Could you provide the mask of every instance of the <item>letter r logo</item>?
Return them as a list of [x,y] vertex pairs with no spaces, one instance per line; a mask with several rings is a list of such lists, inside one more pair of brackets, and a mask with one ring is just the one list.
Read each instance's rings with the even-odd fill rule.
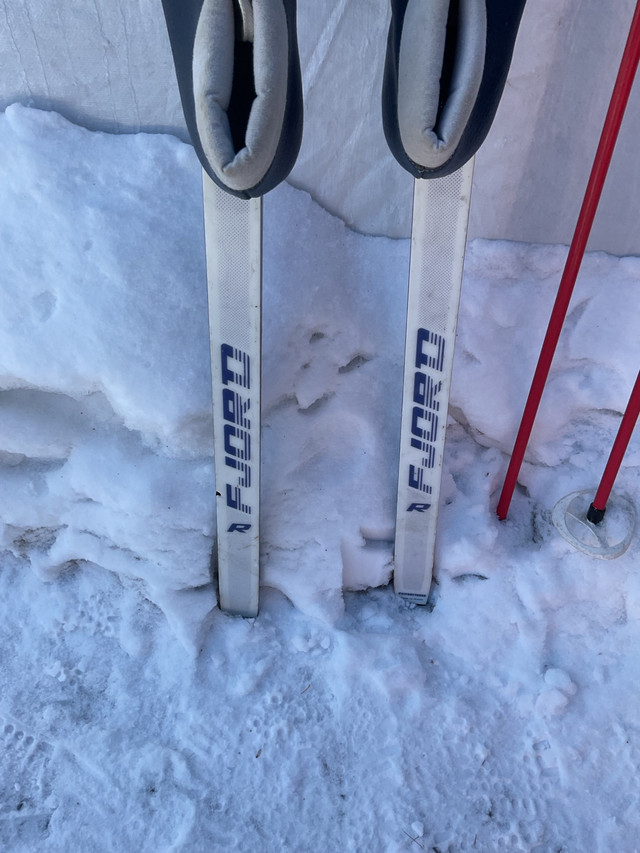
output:
[[426,512],[431,506],[431,504],[425,503],[412,503],[407,507],[407,512],[415,512],[413,511],[422,512]]

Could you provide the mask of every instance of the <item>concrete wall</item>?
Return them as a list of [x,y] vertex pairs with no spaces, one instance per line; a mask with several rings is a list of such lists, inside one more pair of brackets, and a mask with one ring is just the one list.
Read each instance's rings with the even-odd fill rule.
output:
[[[571,237],[634,6],[633,0],[529,0],[505,94],[491,134],[477,158],[470,236],[567,243]],[[112,132],[165,131],[186,138],[160,0],[0,0],[0,109],[16,100],[56,111],[89,128]],[[299,0],[300,45],[304,76],[306,117],[303,147],[291,181],[311,192],[322,204],[361,231],[399,236],[408,234],[410,181],[387,152],[382,133],[379,102],[388,12],[386,0]],[[640,253],[640,161],[637,141],[640,136],[640,94],[635,86],[590,245],[616,253]]]

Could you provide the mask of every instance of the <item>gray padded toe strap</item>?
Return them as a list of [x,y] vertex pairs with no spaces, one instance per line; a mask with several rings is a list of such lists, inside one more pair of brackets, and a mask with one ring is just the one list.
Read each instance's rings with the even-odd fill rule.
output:
[[[436,169],[448,161],[456,149],[466,128],[477,98],[485,61],[487,26],[485,0],[457,0],[457,26],[452,29],[450,20],[452,0],[409,0],[406,8],[398,60],[397,114],[400,135],[405,151],[414,162],[428,169]],[[449,32],[456,32],[456,43],[452,45],[446,41],[449,20]]]
[[252,0],[253,27],[244,26],[244,39],[253,39],[253,66],[255,93],[247,123],[244,146],[236,153],[227,114],[230,102],[234,76],[234,44],[237,37],[233,0],[204,0],[196,31],[193,52],[193,85],[196,123],[200,140],[210,166],[224,185],[234,191],[246,191],[260,183],[272,164],[282,132],[287,98],[288,38],[287,20],[281,0]]

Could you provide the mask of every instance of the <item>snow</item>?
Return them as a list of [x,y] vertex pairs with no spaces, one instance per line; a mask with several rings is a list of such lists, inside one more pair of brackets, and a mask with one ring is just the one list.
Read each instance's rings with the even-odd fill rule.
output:
[[[640,850],[637,804],[640,793],[640,716],[637,705],[640,587],[637,534],[626,554],[611,562],[587,557],[562,539],[550,521],[553,505],[572,490],[595,489],[640,362],[636,307],[640,259],[591,254],[586,258],[508,521],[499,523],[493,510],[566,253],[565,247],[474,241],[468,249],[452,392],[434,587],[427,609],[397,601],[390,588],[408,242],[356,234],[303,193],[284,184],[265,199],[263,566],[261,613],[255,621],[230,617],[218,611],[210,570],[214,523],[211,406],[199,165],[190,147],[167,135],[110,136],[73,126],[57,115],[14,105],[0,116],[0,732],[0,834],[5,851],[377,851],[628,853]],[[640,486],[640,446],[633,438],[615,489],[637,502]]]

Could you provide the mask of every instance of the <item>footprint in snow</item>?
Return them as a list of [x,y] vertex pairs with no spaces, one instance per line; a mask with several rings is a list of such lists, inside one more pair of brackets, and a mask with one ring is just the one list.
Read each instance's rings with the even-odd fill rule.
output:
[[0,769],[0,816],[3,828],[3,849],[20,849],[15,844],[40,839],[48,826],[53,811],[45,805],[51,792],[51,782],[49,776],[49,766],[53,751],[52,746],[3,713],[0,717],[0,739],[2,754]]
[[577,687],[568,674],[561,669],[549,668],[544,675],[545,685],[538,696],[535,705],[536,711],[545,718],[561,715],[565,712],[569,704],[571,697],[577,693]]

